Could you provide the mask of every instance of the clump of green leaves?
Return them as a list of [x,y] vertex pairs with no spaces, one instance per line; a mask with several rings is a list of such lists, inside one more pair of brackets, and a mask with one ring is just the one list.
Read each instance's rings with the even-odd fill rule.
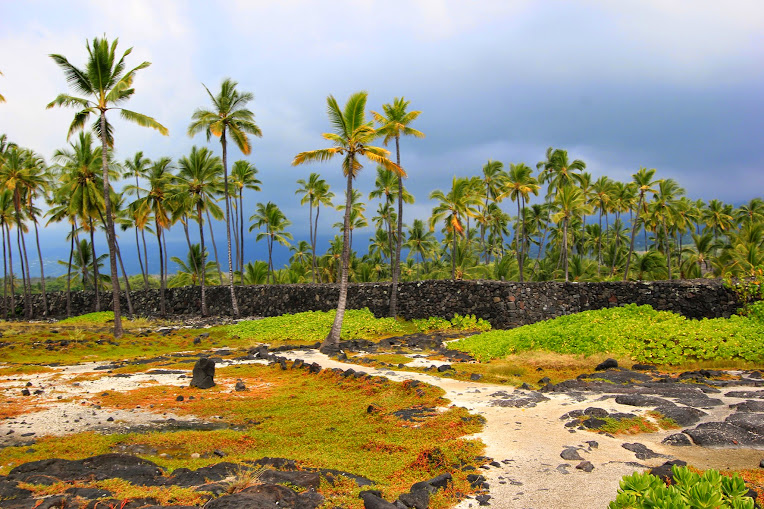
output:
[[750,277],[739,278],[725,277],[724,284],[727,288],[731,289],[736,296],[738,301],[742,303],[744,307],[738,311],[741,314],[746,314],[753,302],[764,300],[764,268],[757,268],[751,271]]
[[102,312],[95,312],[63,319],[58,323],[63,324],[105,324],[114,320],[114,313],[111,311],[104,311]]
[[[227,335],[269,343],[286,342],[300,344],[309,344],[322,341],[329,333],[336,311],[323,312],[319,311],[305,312],[240,322],[227,328]],[[341,335],[342,340],[361,339],[371,339],[438,330],[490,330],[490,324],[472,315],[463,316],[457,315],[450,321],[438,318],[432,318],[409,321],[393,318],[376,318],[368,308],[357,310],[347,309],[345,313]]]
[[559,353],[589,355],[606,353],[648,363],[676,365],[691,360],[720,360],[740,359],[752,362],[764,362],[764,353],[760,338],[764,336],[764,320],[739,316],[714,319],[691,320],[674,313],[655,310],[651,307],[630,304],[623,307],[587,311],[513,329],[491,331],[450,343],[449,347],[469,353],[482,361],[505,357],[522,351],[541,350]]
[[668,486],[658,477],[647,473],[636,473],[622,478],[616,499],[609,504],[609,509],[650,509],[654,508],[677,509],[754,509],[754,500],[746,496],[748,491],[742,478],[737,474],[731,477],[721,476],[717,470],[709,469],[701,475],[692,471],[686,467],[679,467],[675,465],[672,469],[675,484]]

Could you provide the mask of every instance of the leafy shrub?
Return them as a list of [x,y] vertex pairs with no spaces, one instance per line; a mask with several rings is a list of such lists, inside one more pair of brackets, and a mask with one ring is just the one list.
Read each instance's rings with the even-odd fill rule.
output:
[[96,312],[68,318],[62,320],[58,323],[65,324],[105,324],[110,321],[114,321],[114,313],[111,311],[104,311],[102,312]]
[[457,330],[483,331],[487,331],[491,329],[490,323],[480,318],[476,318],[475,314],[462,316],[456,313],[450,323],[452,327]]
[[[739,316],[723,319],[690,320],[678,314],[655,310],[651,307],[631,304],[624,307],[587,311],[508,330],[489,331],[449,344],[451,348],[466,351],[482,361],[504,357],[521,351],[542,350],[560,353],[589,355],[603,353],[629,357],[639,362],[662,364],[678,364],[687,360],[742,359],[753,362],[764,362],[764,350],[761,346],[761,339],[764,335],[764,320]],[[759,314],[764,314],[764,308],[755,308]]]
[[675,465],[672,469],[675,484],[668,486],[659,478],[648,473],[636,473],[622,478],[616,499],[609,504],[609,509],[650,509],[654,508],[675,509],[754,509],[754,500],[746,496],[748,491],[742,478],[736,474],[731,477],[721,476],[718,471],[711,469],[700,475],[685,467],[679,467]]

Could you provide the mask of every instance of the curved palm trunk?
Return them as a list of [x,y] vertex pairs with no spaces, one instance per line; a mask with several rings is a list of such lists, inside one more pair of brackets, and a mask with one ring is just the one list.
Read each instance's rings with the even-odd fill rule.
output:
[[224,194],[226,206],[225,209],[225,216],[228,260],[229,278],[229,284],[232,307],[234,317],[239,317],[240,314],[233,284],[233,271],[231,251],[230,215],[230,202],[228,192],[228,183],[227,158],[225,128],[224,126],[221,135],[222,154],[224,173]]
[[17,242],[19,246],[22,276],[22,281],[24,288],[24,294],[25,316],[28,320],[32,317],[31,296],[31,282],[29,266],[26,250],[25,241],[22,229],[21,224],[18,224],[17,229]]
[[563,221],[563,228],[562,251],[563,261],[565,280],[567,282],[569,281],[568,252],[568,220],[566,217]]
[[314,234],[313,211],[313,200],[311,195],[309,207],[309,236],[311,244],[312,250],[312,281],[315,285],[316,281],[316,264],[315,253]]
[[236,193],[234,191],[232,198],[233,203],[232,208],[232,227],[234,242],[235,257],[234,260],[234,266],[238,271],[240,264],[240,254],[239,231],[239,205],[237,201]]
[[[199,275],[201,290],[201,316],[207,316],[206,293],[206,282],[205,275],[206,277],[205,251],[205,247],[203,231],[202,212],[202,207],[197,204],[197,218],[199,223],[201,255],[201,270],[196,266],[194,268]],[[192,260],[195,266],[196,262],[192,256]]]
[[[314,274],[317,270],[316,249],[317,241],[317,228],[320,211],[320,202],[316,207],[316,211],[315,222],[313,228],[313,238],[311,239],[312,257],[313,266]],[[318,282],[321,283],[322,281],[321,273],[322,272],[318,271]]]
[[8,284],[7,275],[7,266],[5,238],[5,227],[4,222],[0,222],[0,230],[2,230],[3,256],[4,271],[3,284],[3,319],[7,320],[8,318],[7,286]]
[[14,280],[11,237],[9,224],[5,223],[5,229],[8,246],[9,273],[10,279],[10,290],[11,312],[11,316],[15,318],[16,314],[15,293]]
[[211,217],[208,209],[206,212],[208,223],[208,228],[209,228],[214,252],[215,254],[215,261],[217,268],[218,273],[221,284],[223,280],[221,266],[219,262],[218,252],[214,235],[214,231],[212,225]]
[[239,268],[242,280],[243,280],[244,266],[244,224],[243,201],[243,186],[239,194],[239,218],[240,238],[241,240],[240,245]]
[[67,288],[66,286],[67,317],[71,317],[71,277],[72,261],[74,252],[75,240],[76,235],[75,226],[72,222],[72,228],[70,246],[70,252],[67,271]]
[[[397,230],[397,234],[394,260],[392,263],[392,275],[390,305],[390,317],[396,317],[397,313],[397,302],[398,284],[400,277],[400,257],[402,245],[403,211],[403,193],[402,176],[398,175],[398,207]],[[399,135],[396,133],[396,163],[400,169]]]
[[149,268],[147,252],[147,243],[145,237],[145,231],[141,228],[141,237],[143,249],[144,263],[146,272],[144,280],[146,290],[149,289],[149,281],[148,277],[149,273]]
[[138,228],[134,227],[136,246],[137,252],[137,256],[139,263],[141,272],[144,282],[144,289],[148,289],[148,281],[141,254],[140,249],[140,242],[138,234]]
[[627,281],[628,279],[629,270],[631,258],[634,248],[634,243],[637,230],[643,197],[641,193],[637,206],[637,212],[636,217],[633,221],[632,229],[629,252],[627,258],[624,273],[623,281]]
[[[330,332],[322,344],[320,350],[326,353],[334,353],[337,349],[340,339],[341,330],[346,306],[347,298],[349,264],[350,252],[350,218],[352,191],[352,174],[348,174],[347,178],[346,197],[346,204],[344,212],[343,225],[343,247],[342,251],[339,295],[336,313]],[[349,167],[353,167],[354,159],[351,155]]]
[[40,265],[41,281],[41,290],[44,310],[43,312],[43,316],[48,316],[48,304],[46,291],[45,284],[45,280],[43,262],[40,245],[39,236],[38,226],[37,221],[35,216],[30,211],[30,216],[33,222],[35,230],[36,243],[39,261]]
[[162,231],[159,224],[155,220],[156,233],[159,251],[160,271],[160,313],[163,318],[166,314],[165,289],[166,288],[164,274],[165,270],[164,261],[162,241]]
[[[131,290],[128,277],[125,271],[121,255],[121,251],[117,240],[115,238],[115,243],[116,253],[119,265],[123,275],[123,280],[125,281],[126,293],[126,301],[128,305],[128,314],[131,318],[134,314],[134,307],[133,309],[130,293]],[[99,216],[103,224],[104,220],[103,214],[99,211]]]
[[457,238],[455,229],[452,225],[452,233],[453,241],[452,239],[451,259],[452,257],[451,263],[452,267],[451,268],[451,279],[454,280],[457,278],[455,277],[456,271],[456,260]]
[[[120,304],[120,291],[117,267],[116,244],[116,237],[112,215],[112,211],[108,170],[108,156],[106,134],[106,121],[105,110],[101,111],[100,121],[102,148],[102,163],[104,194],[104,198],[107,232],[107,241],[109,252],[110,271],[112,280],[113,310],[114,312],[114,336],[117,340],[122,337],[123,333]],[[94,264],[97,265],[97,261],[94,258]],[[96,280],[96,287],[98,283]]]
[[[519,197],[517,206],[518,208],[518,217],[522,219],[521,234],[521,238],[520,245],[518,251],[519,282],[522,283],[524,282],[523,264],[524,246],[524,230],[525,232],[524,223],[524,215],[521,211],[521,204],[522,196]],[[524,202],[523,204],[523,210],[524,208]]]
[[[99,276],[97,259],[96,254],[94,242],[94,228],[92,223],[92,219],[90,219],[89,224],[91,244],[91,253],[93,261],[94,280],[95,298],[95,311],[100,313],[100,280]],[[84,281],[83,286],[84,288]]]
[[273,234],[270,230],[268,233],[267,245],[268,249],[268,263],[267,284],[270,284],[271,279],[271,275],[273,271],[272,256],[273,238]]

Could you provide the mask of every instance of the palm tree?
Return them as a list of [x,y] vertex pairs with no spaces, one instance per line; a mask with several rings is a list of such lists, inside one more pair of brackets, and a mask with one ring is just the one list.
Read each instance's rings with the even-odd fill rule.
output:
[[[171,257],[172,261],[179,265],[180,270],[176,274],[170,281],[168,285],[170,287],[195,286],[202,281],[213,282],[216,270],[215,263],[211,261],[206,261],[208,253],[204,250],[204,256],[202,256],[202,250],[200,244],[192,244],[191,248],[188,253],[185,262],[176,256]],[[204,266],[204,272],[200,269]]]
[[334,97],[330,95],[327,99],[327,111],[334,132],[324,133],[323,137],[333,143],[333,147],[299,153],[292,162],[293,166],[315,161],[322,162],[330,160],[337,155],[343,156],[342,169],[347,180],[342,252],[342,267],[337,312],[330,332],[322,345],[323,351],[335,351],[339,340],[346,305],[348,272],[350,259],[350,218],[352,205],[351,201],[353,194],[353,180],[363,167],[358,158],[363,157],[405,176],[405,173],[400,166],[389,159],[389,151],[369,144],[378,135],[371,122],[365,120],[365,110],[368,93],[362,91],[352,94],[342,111]]
[[419,269],[424,262],[428,254],[433,251],[437,243],[437,241],[434,234],[426,229],[424,222],[419,219],[415,219],[412,225],[408,230],[408,238],[405,246],[409,251],[409,256],[419,256],[420,259],[417,268],[417,278],[419,275]]
[[[604,232],[607,228],[607,212],[610,206],[610,200],[612,195],[613,183],[607,176],[602,176],[596,180],[592,186],[593,200],[595,208],[599,213],[599,232]],[[596,249],[597,255],[597,275],[599,278],[602,262],[602,234],[597,237]],[[603,229],[602,220],[603,214],[605,214],[606,224],[605,229]]]
[[312,249],[309,243],[301,239],[297,244],[290,247],[289,249],[292,254],[290,258],[290,264],[298,264],[304,267],[311,258],[312,253]]
[[239,271],[243,271],[244,263],[244,216],[243,195],[244,189],[249,189],[255,191],[261,191],[261,182],[256,176],[258,172],[257,168],[252,164],[245,160],[237,160],[232,167],[231,178],[234,190],[233,197],[236,198],[236,191],[238,191],[239,206],[237,207],[239,212],[238,219],[239,232],[236,236],[236,243],[239,249],[237,253]]
[[517,242],[517,255],[519,275],[519,281],[523,283],[524,271],[523,263],[525,255],[524,248],[526,242],[524,237],[525,227],[525,204],[529,199],[531,193],[537,196],[540,187],[537,180],[532,175],[532,169],[522,162],[518,164],[511,164],[506,181],[506,192],[510,197],[511,200],[517,202],[518,221],[519,225],[515,228],[515,239],[520,233],[520,242]]
[[548,189],[547,196],[550,197],[559,189],[567,185],[576,185],[580,180],[581,174],[575,172],[581,172],[586,168],[586,164],[582,161],[578,159],[570,161],[566,150],[558,149],[552,149],[551,147],[547,149],[547,160],[537,164],[537,168],[541,170],[539,181],[548,183]]
[[40,266],[41,282],[41,289],[44,311],[43,315],[47,317],[48,311],[48,304],[45,283],[44,266],[40,244],[38,222],[37,218],[40,212],[38,208],[34,206],[34,199],[41,195],[47,202],[49,195],[49,182],[50,176],[47,166],[42,158],[30,152],[27,162],[27,177],[24,184],[26,197],[25,204],[26,211],[34,226],[37,251]]
[[107,147],[114,147],[113,127],[107,122],[106,111],[119,109],[123,119],[133,122],[141,126],[154,128],[164,135],[168,134],[167,129],[151,117],[115,106],[131,98],[135,91],[132,84],[136,72],[149,66],[150,62],[145,62],[125,73],[125,57],[131,53],[132,48],[128,49],[118,61],[116,57],[117,39],[110,45],[106,39],[93,38],[92,44],[87,42],[89,58],[85,68],[80,69],[71,64],[64,56],[55,54],[49,55],[62,69],[69,84],[77,93],[84,94],[94,99],[87,99],[60,93],[47,107],[62,106],[81,108],[76,114],[70,126],[67,137],[84,128],[90,115],[97,112],[99,116],[92,128],[100,136],[103,156],[102,161],[104,207],[107,224],[107,240],[109,252],[113,297],[114,323],[114,336],[119,339],[123,333],[120,308],[120,291],[117,270],[116,239],[111,206]]
[[[381,166],[378,166],[375,187],[369,194],[369,199],[379,198],[383,200],[383,204],[388,205],[392,205],[398,197],[399,192],[403,192],[402,199],[398,199],[400,212],[401,208],[400,204],[403,202],[410,204],[414,203],[414,197],[401,185],[402,179],[393,172]],[[393,223],[400,217],[394,211],[390,210],[386,215],[389,220],[387,226],[388,237],[391,244],[390,253],[390,259],[391,275],[395,274],[395,252],[398,248],[398,243],[396,237],[397,233],[393,232]],[[391,301],[395,300],[397,303],[397,297],[391,296]],[[396,248],[392,247],[392,242],[395,242]]]
[[[212,151],[194,146],[189,155],[182,158],[177,162],[179,170],[175,189],[173,193],[173,199],[177,202],[183,204],[176,209],[182,211],[193,209],[196,213],[196,220],[199,226],[200,244],[200,253],[203,253],[206,261],[206,250],[204,240],[203,218],[202,213],[214,208],[219,215],[220,210],[213,197],[222,190],[219,175],[221,167],[220,159],[213,155]],[[206,316],[207,312],[205,283],[206,269],[206,262],[204,263],[205,270],[201,269],[202,265],[194,267],[200,276],[201,298],[201,316]],[[193,261],[197,258],[190,257],[188,261]]]
[[249,262],[245,265],[245,269],[242,275],[243,284],[250,285],[255,285],[264,284],[267,279],[269,270],[267,263],[261,260],[258,260],[253,263]]
[[[68,262],[58,260],[57,264],[68,266],[70,271],[73,269],[80,274],[80,283],[83,290],[100,287],[105,282],[109,282],[110,278],[106,275],[92,270],[92,266],[102,266],[104,261],[108,255],[104,253],[94,260],[91,256],[92,248],[86,239],[82,239],[75,244],[76,248],[73,251]],[[92,279],[87,276],[91,271],[99,275],[97,279]]]
[[764,221],[764,201],[760,198],[754,198],[746,204],[742,205],[736,209],[734,214],[735,220],[738,224],[750,224]]
[[557,212],[551,217],[554,222],[562,225],[562,241],[561,252],[565,281],[569,281],[569,254],[568,227],[572,219],[587,213],[590,209],[580,189],[571,185],[564,185],[558,188],[555,201],[559,207]]
[[733,219],[724,203],[716,199],[712,199],[702,211],[702,219],[706,227],[710,229],[713,233],[715,241],[721,235],[731,230],[733,223]]
[[173,193],[173,187],[175,183],[175,177],[171,172],[171,160],[165,157],[158,160],[153,163],[146,178],[149,187],[143,191],[147,194],[133,203],[133,207],[136,213],[136,220],[139,228],[144,227],[149,220],[153,217],[159,252],[160,274],[160,312],[163,317],[166,313],[165,297],[166,277],[163,242],[163,231],[171,225],[171,197]]
[[642,206],[645,201],[645,197],[646,193],[651,192],[656,193],[652,186],[657,182],[653,180],[656,170],[654,169],[648,169],[641,167],[637,173],[633,174],[633,181],[638,190],[638,199],[636,207],[637,212],[636,216],[632,222],[632,228],[629,251],[627,257],[624,272],[623,282],[628,280],[629,268],[632,254],[634,250],[634,243],[637,230],[642,212]]
[[[144,157],[143,152],[139,151],[130,159],[126,159],[123,164],[123,177],[135,177],[135,193],[139,188],[139,178],[144,178],[152,161],[148,158]],[[138,235],[139,228],[135,224],[134,231],[135,229],[136,244],[138,259],[142,276],[144,280],[144,288],[149,289],[148,274],[148,258],[144,230],[140,228],[141,238],[143,245],[143,259],[141,256],[141,247]],[[138,193],[136,198],[140,199],[140,194]]]
[[[397,166],[401,168],[399,143],[401,136],[413,136],[422,139],[425,135],[421,132],[409,126],[422,113],[418,111],[407,111],[410,102],[401,97],[394,99],[393,103],[383,105],[384,116],[372,111],[375,120],[382,125],[378,130],[379,135],[385,137],[383,142],[386,147],[390,140],[395,140]],[[403,174],[402,172],[398,174],[398,193],[397,230],[395,256],[391,263],[393,269],[392,276],[390,304],[390,316],[395,317],[397,313],[397,287],[400,276],[400,255],[402,243],[403,227],[403,203],[405,196],[402,182]]]
[[266,237],[268,250],[268,275],[267,282],[270,283],[270,276],[273,271],[272,254],[274,241],[279,243],[285,246],[289,246],[289,240],[293,240],[291,233],[283,231],[292,223],[285,216],[277,205],[269,201],[267,204],[259,203],[256,206],[256,213],[250,217],[250,221],[255,221],[249,228],[250,233],[256,228],[260,229],[264,227],[266,231],[257,233],[256,242]]
[[457,238],[464,235],[465,230],[463,222],[469,215],[473,215],[477,213],[476,207],[480,204],[481,200],[472,190],[472,184],[469,179],[458,178],[454,177],[452,181],[452,187],[448,194],[444,194],[441,190],[434,190],[428,198],[441,202],[433,208],[430,220],[430,231],[434,231],[434,225],[441,220],[445,220],[445,231],[451,233],[452,241],[451,254],[450,258],[452,263],[451,278],[456,280]]
[[204,86],[213,104],[213,110],[197,109],[192,116],[192,122],[188,128],[188,135],[193,136],[201,131],[205,131],[208,142],[212,135],[220,137],[224,175],[225,205],[225,214],[230,291],[233,313],[236,318],[240,315],[233,285],[233,269],[231,249],[230,216],[230,210],[227,162],[227,133],[229,133],[234,142],[244,155],[249,155],[251,151],[251,146],[248,135],[262,137],[262,132],[254,121],[254,115],[252,111],[246,108],[246,104],[255,98],[250,92],[239,93],[236,89],[238,83],[226,77],[222,82],[220,91],[217,95],[213,95],[208,88]]
[[8,245],[10,248],[10,237],[9,226],[13,220],[13,202],[12,191],[3,188],[0,192],[0,230],[2,233],[4,270],[3,275],[3,319],[8,319],[8,304],[7,299],[9,283],[8,275],[9,267],[11,276],[10,281],[10,301],[12,312],[15,316],[15,301],[13,287],[13,280],[12,257],[10,250],[6,251],[6,231],[8,231]]
[[482,182],[485,187],[484,192],[485,201],[481,209],[482,220],[478,220],[481,226],[481,245],[484,251],[486,264],[489,260],[489,251],[486,247],[485,240],[486,229],[490,221],[487,210],[490,201],[497,203],[503,199],[506,184],[507,176],[503,169],[503,164],[499,161],[489,160],[482,168],[483,175]]
[[[309,219],[309,239],[311,248],[312,274],[312,282],[315,283],[317,270],[316,257],[317,229],[320,210],[320,205],[332,206],[331,201],[335,194],[329,191],[329,186],[325,180],[321,179],[319,173],[311,173],[307,181],[300,179],[296,181],[301,187],[296,190],[294,194],[302,194],[301,206],[308,202],[310,206]],[[315,222],[313,218],[313,211],[314,205],[316,210]]]

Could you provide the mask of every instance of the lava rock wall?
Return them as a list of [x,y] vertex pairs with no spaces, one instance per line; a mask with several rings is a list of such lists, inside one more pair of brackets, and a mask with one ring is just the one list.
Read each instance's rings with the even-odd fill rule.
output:
[[[441,317],[450,319],[456,314],[473,314],[490,322],[494,328],[510,328],[581,311],[625,305],[629,303],[648,304],[659,310],[674,311],[690,318],[729,317],[741,305],[721,280],[692,280],[643,282],[607,282],[585,283],[541,282],[520,283],[484,280],[470,281],[435,280],[399,283],[399,314],[405,318]],[[241,316],[271,316],[313,310],[327,311],[335,308],[339,293],[339,284],[292,284],[276,285],[239,286],[235,288]],[[389,308],[390,282],[349,284],[348,308],[369,308],[376,316],[386,316]],[[166,307],[168,315],[187,316],[200,314],[200,287],[166,289]],[[132,302],[137,314],[143,316],[158,316],[160,308],[160,290],[131,291]],[[231,316],[229,287],[214,286],[206,288],[209,315]],[[78,315],[94,311],[94,292],[72,292],[72,315]],[[66,293],[48,293],[49,317],[66,317]],[[32,295],[34,318],[43,318],[42,295]],[[111,309],[111,291],[101,293],[102,309]],[[23,316],[23,298],[16,298],[16,316]],[[121,300],[123,313],[128,309],[124,295]]]

